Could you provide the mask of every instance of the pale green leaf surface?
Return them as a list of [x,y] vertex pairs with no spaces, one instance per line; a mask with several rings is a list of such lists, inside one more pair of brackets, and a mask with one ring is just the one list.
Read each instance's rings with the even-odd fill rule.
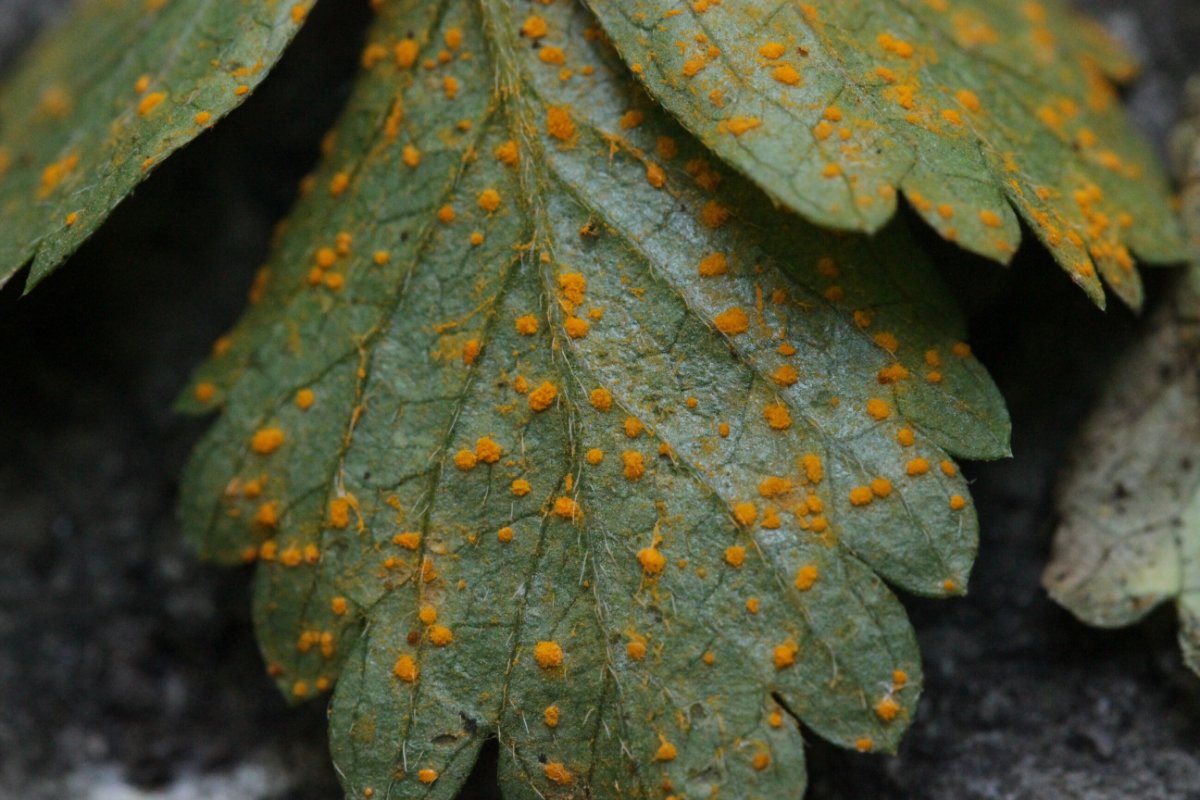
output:
[[1097,303],[1105,301],[1100,277],[1128,304],[1139,305],[1142,289],[1129,250],[1149,261],[1181,261],[1185,254],[1165,183],[1150,148],[1132,131],[1109,80],[1129,78],[1135,68],[1095,23],[1074,14],[1057,0],[812,0],[591,0],[590,4],[626,60],[635,66],[649,91],[722,158],[750,177],[781,203],[828,227],[874,231],[894,215],[899,190],[922,217],[945,237],[986,256],[1007,262],[1020,242],[1019,217],[1039,236],[1070,275]]
[[[967,486],[947,454],[986,458],[1007,454],[1008,418],[990,378],[965,346],[954,305],[900,224],[870,238],[829,234],[798,220],[720,166],[644,97],[579,5],[538,6],[548,30],[536,39],[519,34],[526,10],[503,0],[391,0],[369,38],[387,54],[361,78],[328,153],[252,292],[253,306],[201,370],[183,406],[224,411],[188,466],[182,508],[187,531],[209,557],[257,561],[255,612],[263,651],[284,692],[305,697],[338,681],[330,715],[333,756],[351,797],[453,797],[487,736],[501,739],[501,779],[508,797],[661,796],[666,781],[682,796],[798,797],[806,782],[799,722],[839,745],[891,751],[911,716],[921,685],[919,653],[904,611],[881,578],[921,595],[963,592],[978,538]],[[726,273],[702,278],[697,265],[715,252],[726,255]],[[603,387],[613,405],[591,399]]]
[[1097,626],[1116,627],[1134,623],[1163,601],[1174,601],[1179,607],[1181,644],[1190,666],[1200,672],[1200,382],[1196,367],[1200,359],[1200,290],[1181,282],[1173,302],[1154,321],[1147,337],[1130,353],[1111,379],[1110,388],[1085,425],[1060,491],[1059,507],[1062,517],[1044,582],[1051,595],[1083,620]]
[[[1110,380],[1109,388],[1083,429],[1060,489],[1061,524],[1055,536],[1053,556],[1042,580],[1053,597],[1086,622],[1110,628],[1134,623],[1162,602],[1174,601],[1179,609],[1180,641],[1186,662],[1200,673],[1200,370],[1200,266],[1195,266],[1179,280],[1165,307],[1154,318],[1144,339],[1129,353]],[[1183,187],[1184,226],[1191,233],[1195,264],[1200,264],[1200,81],[1191,86],[1193,116],[1178,126],[1172,145]]]
[[83,0],[62,24],[43,34],[0,89],[0,286],[32,262],[26,289],[35,286],[92,234],[121,200],[162,161],[243,101],[271,68],[300,25],[313,1],[255,0]]

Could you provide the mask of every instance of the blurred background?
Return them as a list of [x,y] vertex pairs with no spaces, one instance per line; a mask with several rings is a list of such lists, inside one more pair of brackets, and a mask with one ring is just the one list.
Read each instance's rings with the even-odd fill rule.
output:
[[[249,621],[249,570],[224,570],[200,563],[181,540],[174,507],[180,466],[208,421],[179,418],[170,403],[212,341],[237,318],[254,270],[266,257],[271,226],[285,213],[350,88],[369,15],[366,0],[323,0],[276,71],[243,107],[159,169],[68,264],[27,298],[0,293],[0,798],[98,800],[332,800],[341,794],[326,753],[325,710],[321,700],[289,708],[265,677]],[[1138,332],[1138,318],[1116,305],[1107,314],[1095,310],[1036,245],[1025,245],[1009,269],[974,259],[926,235],[971,321],[972,344],[1007,396],[1014,422],[1013,460],[966,466],[982,525],[982,547],[968,598],[941,603],[905,598],[926,659],[926,687],[920,709],[898,757],[851,755],[810,737],[811,800],[988,800],[1004,798],[1200,800],[1200,679],[1183,669],[1175,644],[1173,612],[1163,608],[1137,628],[1115,632],[1087,629],[1049,601],[1038,584],[1054,523],[1051,492],[1062,453],[1117,356]],[[1160,148],[1176,117],[1186,75],[1200,71],[1200,3],[1195,0],[1079,0],[1143,59],[1144,75],[1126,95],[1134,117]],[[67,0],[0,0],[0,70],[10,66],[38,31],[68,5]],[[493,798],[494,752],[477,770],[465,798]],[[1168,283],[1166,271],[1149,271],[1150,308]]]

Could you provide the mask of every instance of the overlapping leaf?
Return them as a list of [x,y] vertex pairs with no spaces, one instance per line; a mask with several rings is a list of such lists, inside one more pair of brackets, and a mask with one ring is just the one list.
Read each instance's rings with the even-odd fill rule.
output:
[[1130,77],[1134,66],[1101,30],[1053,0],[831,0],[592,0],[590,5],[649,90],[708,146],[763,187],[778,201],[826,226],[871,231],[892,218],[899,190],[935,230],[969,249],[1006,262],[1020,241],[1019,217],[1033,229],[1071,276],[1097,303],[1105,300],[1100,277],[1127,303],[1140,304],[1142,290],[1129,250],[1150,261],[1182,260],[1184,253],[1164,183],[1151,152],[1127,124],[1108,79]]
[[53,270],[96,229],[119,202],[159,163],[241,102],[263,78],[301,24],[313,0],[212,2],[199,0],[86,0],[64,24],[46,33],[0,92],[0,286],[31,261],[30,288]]
[[[1060,491],[1061,526],[1056,534],[1054,556],[1043,578],[1052,596],[1086,622],[1105,627],[1131,625],[1163,601],[1174,601],[1179,609],[1180,641],[1188,665],[1200,673],[1200,267],[1196,267],[1176,286],[1166,307],[1154,319],[1145,339],[1129,353],[1110,381],[1110,388],[1086,424]],[[1200,113],[1181,126],[1177,140],[1184,193],[1185,223],[1200,244]],[[1192,86],[1194,111],[1200,111],[1200,86]]]
[[184,405],[223,413],[188,465],[183,498],[184,525],[210,557],[257,561],[255,613],[269,667],[285,691],[300,698],[332,687],[331,748],[350,797],[453,797],[488,736],[501,739],[500,777],[508,797],[799,796],[806,782],[799,721],[830,741],[864,750],[893,749],[921,690],[919,654],[903,610],[880,577],[913,592],[940,597],[964,590],[978,535],[967,487],[948,453],[991,458],[1007,453],[1008,421],[992,382],[964,345],[953,304],[899,224],[872,239],[828,234],[774,208],[759,191],[725,170],[643,96],[582,7],[562,2],[528,8],[505,0],[391,0],[382,4],[361,80],[322,165],[250,296],[254,305],[201,371]]

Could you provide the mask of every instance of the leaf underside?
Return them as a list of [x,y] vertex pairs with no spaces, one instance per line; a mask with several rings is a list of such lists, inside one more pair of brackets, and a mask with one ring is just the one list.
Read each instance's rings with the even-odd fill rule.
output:
[[1130,127],[1109,80],[1130,78],[1135,66],[1102,30],[1055,0],[814,0],[810,3],[770,0],[589,0],[607,32],[653,96],[719,156],[743,172],[780,202],[821,225],[873,232],[893,216],[898,189],[933,228],[966,249],[1006,262],[1020,242],[1019,218],[1043,241],[1073,280],[1098,303],[1105,301],[1101,279],[1127,303],[1138,307],[1143,293],[1129,250],[1152,262],[1181,261],[1186,256],[1164,181],[1150,148]]
[[251,292],[252,308],[201,369],[182,406],[223,411],[186,469],[182,512],[188,533],[210,558],[258,562],[254,608],[264,654],[283,691],[298,699],[332,687],[331,747],[349,797],[454,797],[488,736],[501,740],[500,777],[507,797],[800,796],[806,783],[800,724],[842,746],[891,751],[911,716],[921,685],[919,653],[904,611],[882,580],[930,597],[962,593],[976,549],[977,528],[967,486],[948,454],[985,458],[1007,454],[1008,420],[993,383],[962,342],[958,314],[927,261],[897,222],[872,238],[826,233],[777,208],[747,181],[727,172],[644,96],[582,6],[561,2],[530,8],[503,0],[391,0],[381,5],[359,82],[326,156]]
[[85,0],[64,23],[48,32],[36,43],[0,91],[0,279],[0,287],[32,261],[26,289],[34,287],[91,235],[121,200],[162,161],[242,102],[272,67],[301,24],[313,0],[298,2],[214,2],[199,0]]
[[[1179,615],[1179,638],[1186,663],[1200,674],[1200,280],[1200,266],[1181,277],[1165,307],[1154,317],[1144,339],[1127,355],[1110,380],[1108,390],[1084,427],[1059,491],[1060,526],[1055,536],[1053,557],[1042,578],[1054,598],[1087,623],[1112,628],[1135,623],[1163,601],[1175,601]],[[1174,140],[1179,171],[1184,180],[1183,204],[1185,227],[1192,235],[1196,264],[1200,264],[1200,112],[1200,92],[1193,92],[1194,117],[1181,124]]]

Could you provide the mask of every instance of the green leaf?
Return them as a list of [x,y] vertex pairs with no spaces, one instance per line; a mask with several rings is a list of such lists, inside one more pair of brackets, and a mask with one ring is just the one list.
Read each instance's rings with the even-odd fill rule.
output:
[[32,288],[71,254],[154,167],[242,102],[266,75],[301,24],[314,0],[295,2],[210,2],[206,0],[86,0],[59,26],[42,35],[0,92],[0,287],[32,261],[26,288]]
[[[1181,646],[1187,663],[1200,674],[1200,372],[1200,266],[1195,266],[1176,283],[1166,304],[1151,322],[1144,339],[1126,355],[1110,380],[1108,390],[1085,425],[1060,489],[1061,524],[1055,536],[1053,557],[1042,579],[1052,597],[1087,623],[1105,627],[1119,627],[1137,622],[1163,601],[1175,601],[1179,612]],[[1180,125],[1172,142],[1178,171],[1184,182],[1183,207],[1186,230],[1192,233],[1196,265],[1200,265],[1200,81],[1190,87],[1192,116]]]
[[501,739],[500,775],[508,797],[658,796],[667,781],[678,795],[791,796],[806,784],[799,722],[841,746],[891,751],[911,716],[921,685],[919,653],[904,611],[881,578],[920,595],[941,596],[964,592],[978,534],[966,483],[947,454],[984,458],[1007,455],[1008,419],[992,382],[964,344],[955,306],[899,223],[871,238],[825,233],[776,208],[754,187],[723,169],[642,94],[580,5],[561,3],[520,10],[507,0],[393,0],[383,4],[367,50],[381,55],[359,82],[323,163],[251,293],[253,306],[202,369],[182,406],[224,411],[189,463],[182,506],[186,530],[208,556],[228,562],[258,560],[254,608],[264,654],[285,693],[303,698],[338,681],[331,712],[332,751],[350,797],[453,797],[489,735]]
[[1007,262],[1020,243],[1019,217],[1036,233],[1070,275],[1098,304],[1105,300],[1099,276],[1128,304],[1139,305],[1142,289],[1129,250],[1150,261],[1181,261],[1185,254],[1164,181],[1149,149],[1127,123],[1109,79],[1129,79],[1135,66],[1097,26],[1053,0],[1010,2],[1002,0],[695,0],[589,0],[607,32],[651,92],[712,150],[768,191],[774,199],[822,225],[873,232],[893,216],[898,189],[918,213],[943,236],[985,256]]

